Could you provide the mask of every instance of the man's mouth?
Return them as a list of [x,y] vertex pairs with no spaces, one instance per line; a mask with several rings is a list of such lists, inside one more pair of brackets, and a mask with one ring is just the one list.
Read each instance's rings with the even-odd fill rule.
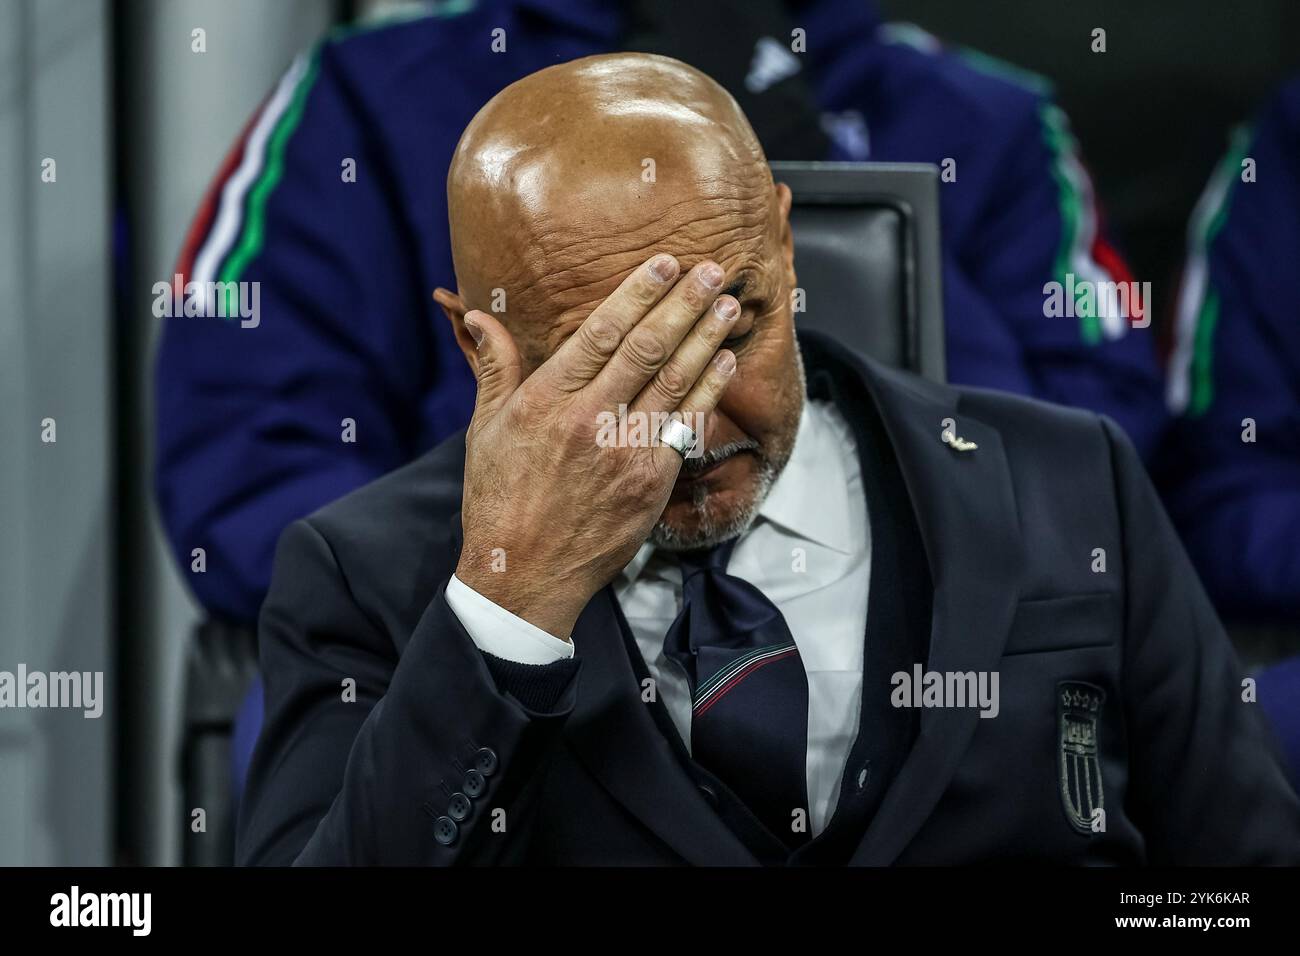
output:
[[688,485],[702,480],[710,476],[725,464],[730,458],[713,463],[700,471],[689,472],[683,469],[678,478],[677,483],[681,485]]
[[710,476],[738,454],[757,451],[760,447],[757,441],[751,438],[727,443],[707,450],[697,458],[689,458],[684,461],[677,483],[681,485],[694,483]]

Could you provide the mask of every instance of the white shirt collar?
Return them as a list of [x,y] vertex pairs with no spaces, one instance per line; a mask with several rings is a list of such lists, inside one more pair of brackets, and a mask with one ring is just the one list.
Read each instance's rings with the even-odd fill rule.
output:
[[844,460],[845,452],[856,453],[851,431],[832,403],[810,400],[804,406],[794,448],[788,463],[772,486],[759,511],[759,518],[779,525],[792,534],[843,553],[852,553],[851,522],[848,481]]

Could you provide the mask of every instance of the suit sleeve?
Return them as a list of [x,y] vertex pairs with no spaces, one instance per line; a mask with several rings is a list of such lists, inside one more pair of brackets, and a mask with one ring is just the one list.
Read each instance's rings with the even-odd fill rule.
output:
[[420,252],[430,247],[412,232],[390,141],[355,87],[365,81],[343,67],[338,44],[329,41],[297,62],[249,122],[198,213],[176,271],[187,282],[237,282],[258,290],[256,325],[218,317],[177,316],[164,319],[156,362],[157,436],[156,488],[160,511],[175,555],[188,572],[194,548],[206,550],[206,572],[185,575],[203,606],[218,616],[252,625],[268,586],[276,538],[291,522],[409,460],[466,423],[473,388],[418,267]]
[[1243,671],[1133,447],[1114,422],[1104,424],[1110,442],[1122,531],[1126,602],[1122,689],[1130,755],[1130,812],[1146,838],[1149,863],[1156,865],[1230,865],[1295,864],[1300,861],[1300,803],[1289,785],[1258,704],[1243,700]]
[[[266,690],[266,721],[255,752],[239,825],[237,858],[244,865],[450,865],[512,863],[526,858],[535,800],[551,752],[576,699],[579,659],[536,666],[496,660],[478,650],[447,604],[440,587],[400,654],[384,628],[356,603],[326,540],[311,524],[301,520],[286,530],[277,553],[275,577],[261,616],[260,651]],[[453,802],[460,793],[468,800],[468,815],[458,813]]]
[[[1242,131],[1212,179],[1191,226],[1191,248],[1179,304],[1175,347],[1170,365],[1169,401],[1179,417],[1164,456],[1162,482],[1172,515],[1217,607],[1234,619],[1300,621],[1300,347],[1296,340],[1300,277],[1294,265],[1300,260],[1300,84],[1293,84],[1289,101],[1283,99],[1264,115],[1254,136]],[[1241,162],[1248,154],[1255,162],[1256,180],[1243,183]]]
[[949,335],[954,377],[968,384],[1023,391],[1048,401],[1089,409],[1116,419],[1146,459],[1153,451],[1166,422],[1152,328],[1135,328],[1127,318],[1047,314],[1050,284],[1059,283],[1064,299],[1072,275],[1075,286],[1132,280],[1123,259],[1106,238],[1091,183],[1064,113],[1049,99],[1038,96],[1006,138],[991,171],[977,215],[965,227],[959,258],[949,269],[947,281],[957,284],[962,303],[973,303],[974,314],[950,314]]

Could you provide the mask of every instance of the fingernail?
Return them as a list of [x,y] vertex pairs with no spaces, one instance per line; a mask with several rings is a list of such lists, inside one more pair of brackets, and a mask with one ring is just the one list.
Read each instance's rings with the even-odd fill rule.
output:
[[710,263],[701,269],[699,274],[701,279],[705,285],[712,289],[720,287],[724,277],[724,273],[720,266],[714,263]]
[[733,353],[727,350],[722,350],[714,357],[713,362],[718,371],[724,374],[729,374],[734,371],[736,364],[736,359]]
[[463,321],[471,336],[475,344],[476,349],[481,346],[484,339],[484,331],[475,320],[466,315]]
[[724,295],[715,300],[713,307],[715,315],[720,319],[726,322],[732,322],[738,315],[740,310],[737,302],[733,297]]
[[652,275],[661,282],[667,282],[677,275],[679,267],[677,261],[670,255],[661,255],[652,260],[649,268]]

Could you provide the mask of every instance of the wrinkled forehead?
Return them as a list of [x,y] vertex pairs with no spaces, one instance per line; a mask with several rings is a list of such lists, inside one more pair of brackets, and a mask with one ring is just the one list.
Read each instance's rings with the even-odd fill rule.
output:
[[616,281],[657,251],[677,255],[684,269],[708,257],[721,263],[761,244],[769,229],[772,209],[770,179],[752,174],[748,176],[697,178],[684,183],[660,184],[605,182],[598,188],[579,192],[573,201],[557,204],[547,218],[533,221],[527,256],[529,285],[552,301],[580,302],[592,285],[602,286]]
[[662,167],[654,170],[656,181],[642,179],[638,170],[624,179],[608,175],[572,191],[567,201],[548,206],[547,214],[527,221],[527,242],[504,292],[512,300],[507,320],[517,339],[522,337],[536,361],[544,360],[628,274],[653,255],[664,251],[677,257],[684,272],[707,258],[720,263],[730,276],[779,268],[779,213],[766,165],[752,166],[718,175],[700,176],[664,183]]

